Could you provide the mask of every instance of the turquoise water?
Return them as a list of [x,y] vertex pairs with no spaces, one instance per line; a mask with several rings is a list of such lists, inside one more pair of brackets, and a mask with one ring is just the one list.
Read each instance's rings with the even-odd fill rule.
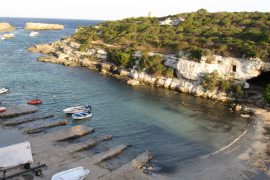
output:
[[[70,122],[69,126],[77,124],[83,124],[96,128],[95,135],[104,134],[113,134],[113,140],[105,143],[97,147],[96,151],[119,144],[126,143],[132,145],[125,153],[118,158],[120,164],[126,162],[145,150],[150,150],[156,155],[152,163],[161,168],[160,172],[171,173],[175,170],[177,166],[183,165],[186,161],[193,160],[218,149],[226,144],[239,135],[246,126],[246,122],[237,115],[226,110],[224,104],[166,90],[148,87],[134,88],[126,85],[126,83],[113,78],[101,75],[97,72],[91,71],[85,68],[67,67],[61,65],[39,62],[35,59],[40,55],[28,53],[26,49],[35,44],[52,42],[62,37],[71,35],[75,30],[76,26],[87,25],[97,23],[97,21],[61,20],[37,19],[22,19],[0,18],[0,21],[5,21],[19,27],[15,32],[16,38],[9,40],[0,41],[0,87],[6,85],[10,88],[10,92],[6,95],[0,96],[0,101],[5,105],[24,103],[29,99],[36,98],[41,98],[44,102],[40,107],[40,113],[52,113],[56,115],[56,119],[68,118]],[[63,108],[86,103],[92,104],[94,116],[92,120],[74,121],[61,112]],[[29,33],[22,29],[24,22],[33,22],[56,23],[65,24],[65,29],[61,31],[46,31],[41,33],[39,37],[29,37]]]

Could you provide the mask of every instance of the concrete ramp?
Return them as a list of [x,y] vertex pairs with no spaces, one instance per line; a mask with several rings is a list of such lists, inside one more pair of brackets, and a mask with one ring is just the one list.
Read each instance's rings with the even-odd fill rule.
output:
[[0,118],[10,118],[26,114],[34,113],[34,112],[38,111],[38,108],[36,106],[24,104],[18,104],[20,105],[16,105],[8,107],[7,106],[7,110],[5,112],[1,113],[0,114]]
[[63,126],[68,124],[68,121],[66,120],[62,120],[53,122],[45,124],[44,124],[40,126],[29,128],[25,128],[23,129],[24,133],[31,134],[40,132],[46,129],[47,129],[58,126]]
[[112,135],[102,135],[104,136],[100,136],[96,138],[92,138],[82,142],[74,144],[69,144],[69,148],[68,151],[72,153],[75,152],[86,150],[95,146],[100,143],[104,141],[110,140],[112,139]]
[[13,119],[4,121],[3,124],[3,125],[8,126],[14,126],[29,122],[40,120],[46,119],[54,117],[54,115],[53,114],[49,114],[47,115],[39,116],[35,116],[26,118],[22,118],[18,117]]
[[128,146],[129,148],[129,145],[125,145],[124,144],[120,145],[113,147],[108,150],[104,152],[99,153],[90,158],[89,163],[92,164],[96,164],[105,160],[110,159],[118,155],[124,151]]
[[48,133],[48,134],[43,135],[43,138],[45,138],[50,141],[61,141],[68,140],[76,138],[83,136],[84,136],[91,133],[95,131],[95,129],[93,128],[82,125],[77,125],[72,127],[60,129],[56,131]]

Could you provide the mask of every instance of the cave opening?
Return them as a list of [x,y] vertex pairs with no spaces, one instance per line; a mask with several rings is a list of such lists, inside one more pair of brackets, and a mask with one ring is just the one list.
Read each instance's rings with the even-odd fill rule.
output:
[[260,86],[260,87],[264,87],[268,84],[270,84],[270,72],[262,72],[259,76],[252,78],[246,81],[251,85]]

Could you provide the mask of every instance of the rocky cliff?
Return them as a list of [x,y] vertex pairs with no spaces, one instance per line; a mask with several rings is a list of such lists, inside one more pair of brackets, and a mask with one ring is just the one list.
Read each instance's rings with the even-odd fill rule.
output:
[[64,26],[59,24],[52,24],[36,23],[26,23],[24,28],[26,29],[24,30],[60,30],[64,29]]
[[0,22],[0,32],[7,32],[15,30],[16,28],[8,23],[2,22]]

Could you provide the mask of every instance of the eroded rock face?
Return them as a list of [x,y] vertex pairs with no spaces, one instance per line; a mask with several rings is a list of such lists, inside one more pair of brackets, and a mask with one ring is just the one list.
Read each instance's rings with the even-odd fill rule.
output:
[[55,48],[53,46],[45,44],[38,44],[40,45],[35,45],[32,47],[28,48],[28,52],[29,51],[33,53],[40,53],[47,54],[51,53],[55,51]]
[[27,30],[60,30],[64,29],[64,26],[59,24],[52,24],[36,23],[26,23],[24,29]]
[[196,80],[203,76],[207,73],[210,73],[214,71],[218,71],[220,75],[228,76],[232,76],[234,79],[244,81],[252,78],[257,76],[264,70],[269,69],[270,65],[267,63],[265,63],[259,59],[252,59],[252,60],[237,58],[217,56],[213,56],[212,64],[205,61],[205,57],[203,57],[201,62],[197,62],[182,58],[176,59],[166,59],[165,65],[173,68],[176,70],[178,77],[183,77],[190,80]]
[[15,30],[16,28],[8,23],[2,22],[0,22],[0,32],[7,32]]

